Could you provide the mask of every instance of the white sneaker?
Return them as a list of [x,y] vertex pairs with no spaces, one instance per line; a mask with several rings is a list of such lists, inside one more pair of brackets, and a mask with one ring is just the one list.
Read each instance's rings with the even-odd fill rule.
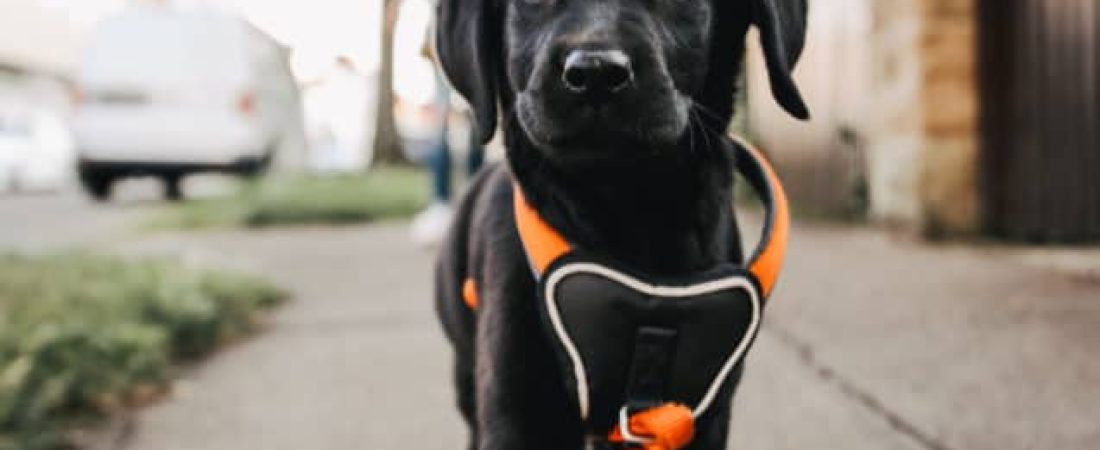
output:
[[452,215],[452,209],[447,203],[436,202],[431,205],[421,212],[416,215],[411,224],[410,231],[410,237],[414,244],[421,247],[433,247],[439,245],[444,237],[450,224]]

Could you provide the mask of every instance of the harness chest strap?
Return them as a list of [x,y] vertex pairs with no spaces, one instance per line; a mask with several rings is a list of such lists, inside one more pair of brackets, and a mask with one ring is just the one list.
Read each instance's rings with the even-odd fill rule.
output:
[[[760,243],[750,258],[747,267],[760,284],[764,297],[770,295],[776,285],[785,257],[790,228],[789,206],[783,187],[775,171],[759,151],[745,142],[735,138],[740,145],[737,160],[738,170],[758,193],[764,205],[766,215]],[[545,221],[537,211],[526,200],[518,184],[514,188],[514,211],[517,228],[532,269],[540,279],[553,262],[570,252],[572,248],[566,239]]]
[[[739,169],[760,194],[766,209],[765,224],[760,245],[750,259],[749,270],[759,282],[766,298],[771,293],[778,279],[785,257],[790,228],[789,206],[783,187],[775,171],[758,150],[739,139],[740,148],[745,149],[741,156],[747,156],[750,161],[739,158]],[[539,276],[543,275],[550,264],[570,251],[571,247],[564,237],[550,226],[526,200],[517,184],[514,189],[514,212],[518,230],[531,266]],[[464,283],[462,291],[464,302],[472,309],[476,309],[479,303],[478,289],[473,278],[468,278]]]

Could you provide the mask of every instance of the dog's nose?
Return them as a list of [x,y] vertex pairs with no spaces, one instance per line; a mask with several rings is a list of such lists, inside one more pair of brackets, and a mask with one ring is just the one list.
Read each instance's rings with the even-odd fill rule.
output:
[[574,50],[568,53],[563,68],[562,81],[566,88],[576,93],[593,94],[612,94],[620,91],[629,86],[634,78],[629,57],[621,50]]

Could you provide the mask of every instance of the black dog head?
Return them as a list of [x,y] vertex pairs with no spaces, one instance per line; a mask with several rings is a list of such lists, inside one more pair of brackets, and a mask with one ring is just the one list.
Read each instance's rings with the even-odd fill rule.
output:
[[745,33],[752,23],[759,28],[773,92],[780,105],[797,118],[808,118],[807,110],[790,73],[802,50],[805,32],[806,0],[440,0],[436,45],[442,65],[453,85],[475,109],[479,137],[488,142],[497,126],[498,103],[505,113],[513,117],[530,142],[547,156],[558,161],[606,157],[640,147],[655,150],[673,147],[685,134],[692,114],[721,130],[732,116],[733,90],[743,51]]

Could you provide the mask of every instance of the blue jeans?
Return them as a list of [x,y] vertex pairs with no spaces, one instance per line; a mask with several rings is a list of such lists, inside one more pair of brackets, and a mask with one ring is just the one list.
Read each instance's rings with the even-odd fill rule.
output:
[[[431,173],[433,193],[433,200],[437,202],[449,203],[452,193],[452,158],[449,146],[448,146],[444,137],[441,142],[428,156],[425,162]],[[470,145],[466,163],[467,174],[471,176],[477,172],[484,163],[484,148],[477,140],[477,136],[471,135]],[[446,128],[444,128],[443,134],[446,135]]]

